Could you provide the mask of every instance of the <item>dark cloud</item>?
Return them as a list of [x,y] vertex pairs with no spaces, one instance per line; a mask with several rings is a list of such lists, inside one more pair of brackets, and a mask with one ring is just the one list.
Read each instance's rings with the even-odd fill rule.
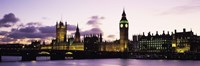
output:
[[39,33],[41,32],[33,33],[29,33],[21,32],[15,31],[17,32],[13,32],[8,35],[8,37],[16,39],[29,38],[42,38],[51,37],[55,37],[55,34],[53,33]]
[[74,25],[67,24],[67,30],[70,31],[75,31],[76,30],[76,26]]
[[88,22],[87,23],[88,25],[92,25],[94,27],[99,27],[97,26],[101,24],[99,20],[105,19],[103,18],[105,17],[96,16],[92,16]]
[[16,41],[18,39],[12,39],[14,38],[5,37],[7,38],[2,38],[1,37],[0,42],[7,42]]
[[[16,39],[29,38],[44,38],[51,37],[55,37],[56,33],[56,27],[54,26],[41,26],[41,24],[36,22],[30,22],[32,23],[28,23],[26,24],[21,26],[20,28],[16,29],[17,28],[12,29],[9,35],[8,36],[8,37]],[[68,31],[75,31],[76,30],[76,26],[74,25],[72,25],[68,24]]]
[[98,34],[102,33],[102,30],[98,28],[92,28],[92,29],[84,31],[81,32],[81,35],[94,34]]
[[[56,31],[55,26],[44,26],[42,27],[37,25],[39,25],[39,23],[38,23],[27,23],[27,24],[20,28],[16,29],[17,28],[12,29],[9,35],[8,36],[8,37],[16,39],[27,38],[42,38],[51,37],[55,37],[55,33]],[[35,27],[36,26],[38,26],[39,27]]]
[[5,35],[10,32],[4,31],[0,31],[0,35]]
[[93,26],[92,27],[92,29],[84,31],[81,31],[81,35],[94,34],[98,34],[103,33],[101,29],[100,30],[99,25],[101,25],[101,21],[99,21],[104,19],[104,17],[98,16],[92,16],[88,22],[85,24]]
[[29,26],[31,27],[26,27],[19,29],[20,32],[31,33],[32,33],[36,32],[37,28],[33,26]]
[[26,24],[28,26],[41,26],[41,23],[37,22],[31,22]]
[[115,35],[109,35],[106,37],[111,38],[113,38],[111,39],[115,38]]
[[45,26],[43,27],[39,27],[40,32],[43,33],[56,33],[56,29],[55,26]]
[[30,33],[18,32],[14,32],[8,35],[8,37],[9,37],[17,39],[28,38],[43,38],[41,34],[37,33]]
[[3,18],[1,19],[0,20],[0,27],[10,27],[18,21],[20,20],[16,17],[15,16],[13,13],[8,13],[10,14],[5,14]]

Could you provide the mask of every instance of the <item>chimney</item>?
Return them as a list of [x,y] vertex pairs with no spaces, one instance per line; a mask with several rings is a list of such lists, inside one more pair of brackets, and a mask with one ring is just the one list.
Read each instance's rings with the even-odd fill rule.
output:
[[187,29],[183,28],[183,32],[186,32],[186,30]]
[[145,33],[143,31],[143,36],[145,36]]
[[151,36],[151,33],[149,31],[148,36]]
[[158,35],[158,31],[156,31],[156,35]]
[[177,32],[175,28],[175,30],[175,35]]
[[169,36],[169,32],[168,30],[168,34]]
[[163,29],[163,35],[165,35],[165,31]]

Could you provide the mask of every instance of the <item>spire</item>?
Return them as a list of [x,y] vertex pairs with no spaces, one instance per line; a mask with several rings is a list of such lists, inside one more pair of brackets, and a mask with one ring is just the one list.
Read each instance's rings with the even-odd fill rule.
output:
[[79,32],[78,22],[77,25],[76,32]]
[[126,17],[125,9],[123,7],[123,10],[122,17]]
[[80,42],[80,34],[78,24],[77,22],[77,26],[75,34],[75,42]]
[[121,21],[126,21],[127,23],[126,12],[125,14],[125,9],[123,7],[123,11]]

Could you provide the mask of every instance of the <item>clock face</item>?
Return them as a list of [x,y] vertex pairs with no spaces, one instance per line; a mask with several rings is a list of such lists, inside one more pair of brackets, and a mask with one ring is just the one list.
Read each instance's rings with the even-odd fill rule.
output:
[[122,29],[123,25],[123,24],[121,24],[120,26]]
[[125,26],[127,29],[128,25],[128,24],[126,24]]

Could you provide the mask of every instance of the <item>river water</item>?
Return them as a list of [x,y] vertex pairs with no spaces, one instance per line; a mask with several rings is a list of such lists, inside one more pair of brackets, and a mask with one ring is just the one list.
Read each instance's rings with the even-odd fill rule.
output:
[[196,61],[192,60],[151,60],[135,59],[89,59],[73,60],[59,60],[53,61],[49,60],[49,57],[41,57],[37,58],[37,61],[28,61],[22,62],[20,57],[2,57],[2,62],[0,62],[0,66],[200,66],[200,59],[199,61],[195,60]]

